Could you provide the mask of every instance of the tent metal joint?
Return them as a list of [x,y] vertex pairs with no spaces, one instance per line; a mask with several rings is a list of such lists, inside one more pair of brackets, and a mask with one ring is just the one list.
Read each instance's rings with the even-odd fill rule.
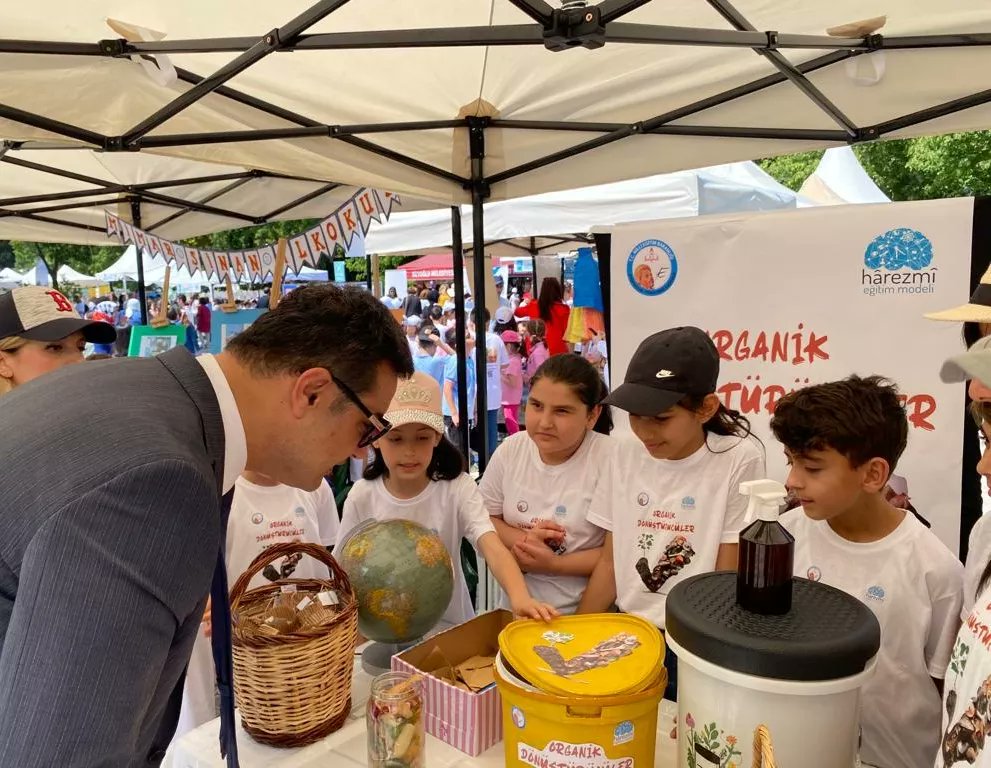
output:
[[124,39],[119,38],[115,39],[104,39],[98,41],[98,47],[103,55],[114,58],[128,56],[127,50],[128,42]]
[[766,34],[767,38],[767,42],[766,49],[770,51],[778,51],[779,33],[776,31],[767,31]]
[[552,12],[550,19],[544,26],[543,36],[545,49],[556,52],[582,47],[590,50],[604,47],[606,40],[606,30],[598,6],[589,7],[572,7],[556,9]]

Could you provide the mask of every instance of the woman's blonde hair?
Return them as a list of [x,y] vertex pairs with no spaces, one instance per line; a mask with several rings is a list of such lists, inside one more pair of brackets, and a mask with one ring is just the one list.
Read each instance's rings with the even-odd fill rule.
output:
[[[13,352],[24,346],[28,342],[24,338],[16,336],[9,336],[0,339],[0,352]],[[14,388],[12,380],[0,375],[0,395],[5,394]]]

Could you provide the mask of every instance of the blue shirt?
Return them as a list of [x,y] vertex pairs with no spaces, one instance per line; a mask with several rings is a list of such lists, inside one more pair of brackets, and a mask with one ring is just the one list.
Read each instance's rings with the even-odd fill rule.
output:
[[414,370],[427,374],[435,379],[443,391],[446,364],[445,363],[447,358],[443,357],[420,355],[413,355]]
[[[453,382],[453,389],[452,396],[454,403],[458,403],[459,392],[457,370],[457,357],[453,355],[444,358],[444,380]],[[467,365],[467,389],[469,413],[474,415],[476,390],[476,377],[475,362],[472,358]],[[444,416],[453,416],[446,398],[442,397],[442,411]]]

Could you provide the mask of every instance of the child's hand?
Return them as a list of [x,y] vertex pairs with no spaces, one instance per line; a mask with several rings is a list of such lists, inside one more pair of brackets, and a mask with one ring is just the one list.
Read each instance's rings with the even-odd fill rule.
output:
[[553,550],[543,541],[533,536],[531,531],[527,538],[515,544],[511,550],[524,573],[552,573],[556,562],[556,556]]
[[539,601],[527,595],[525,599],[512,603],[512,610],[515,616],[521,618],[528,618],[546,621],[550,621],[559,615],[558,611],[549,604]]
[[545,543],[548,539],[559,541],[565,539],[566,529],[557,523],[551,520],[539,519],[528,533]]

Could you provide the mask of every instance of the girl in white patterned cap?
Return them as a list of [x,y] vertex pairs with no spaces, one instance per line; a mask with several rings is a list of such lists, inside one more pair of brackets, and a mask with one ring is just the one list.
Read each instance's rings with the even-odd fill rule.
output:
[[514,613],[519,616],[548,620],[557,614],[552,607],[531,597],[517,562],[495,532],[477,487],[465,471],[464,456],[446,439],[439,384],[428,375],[416,371],[411,378],[401,381],[385,418],[393,428],[374,444],[375,458],[363,477],[351,490],[346,501],[335,551],[340,552],[351,532],[362,522],[398,519],[412,520],[435,531],[448,548],[455,570],[455,589],[443,620],[451,624],[460,624],[472,618],[474,614],[461,564],[460,549],[462,538],[467,538],[485,559],[489,568],[506,593]]

